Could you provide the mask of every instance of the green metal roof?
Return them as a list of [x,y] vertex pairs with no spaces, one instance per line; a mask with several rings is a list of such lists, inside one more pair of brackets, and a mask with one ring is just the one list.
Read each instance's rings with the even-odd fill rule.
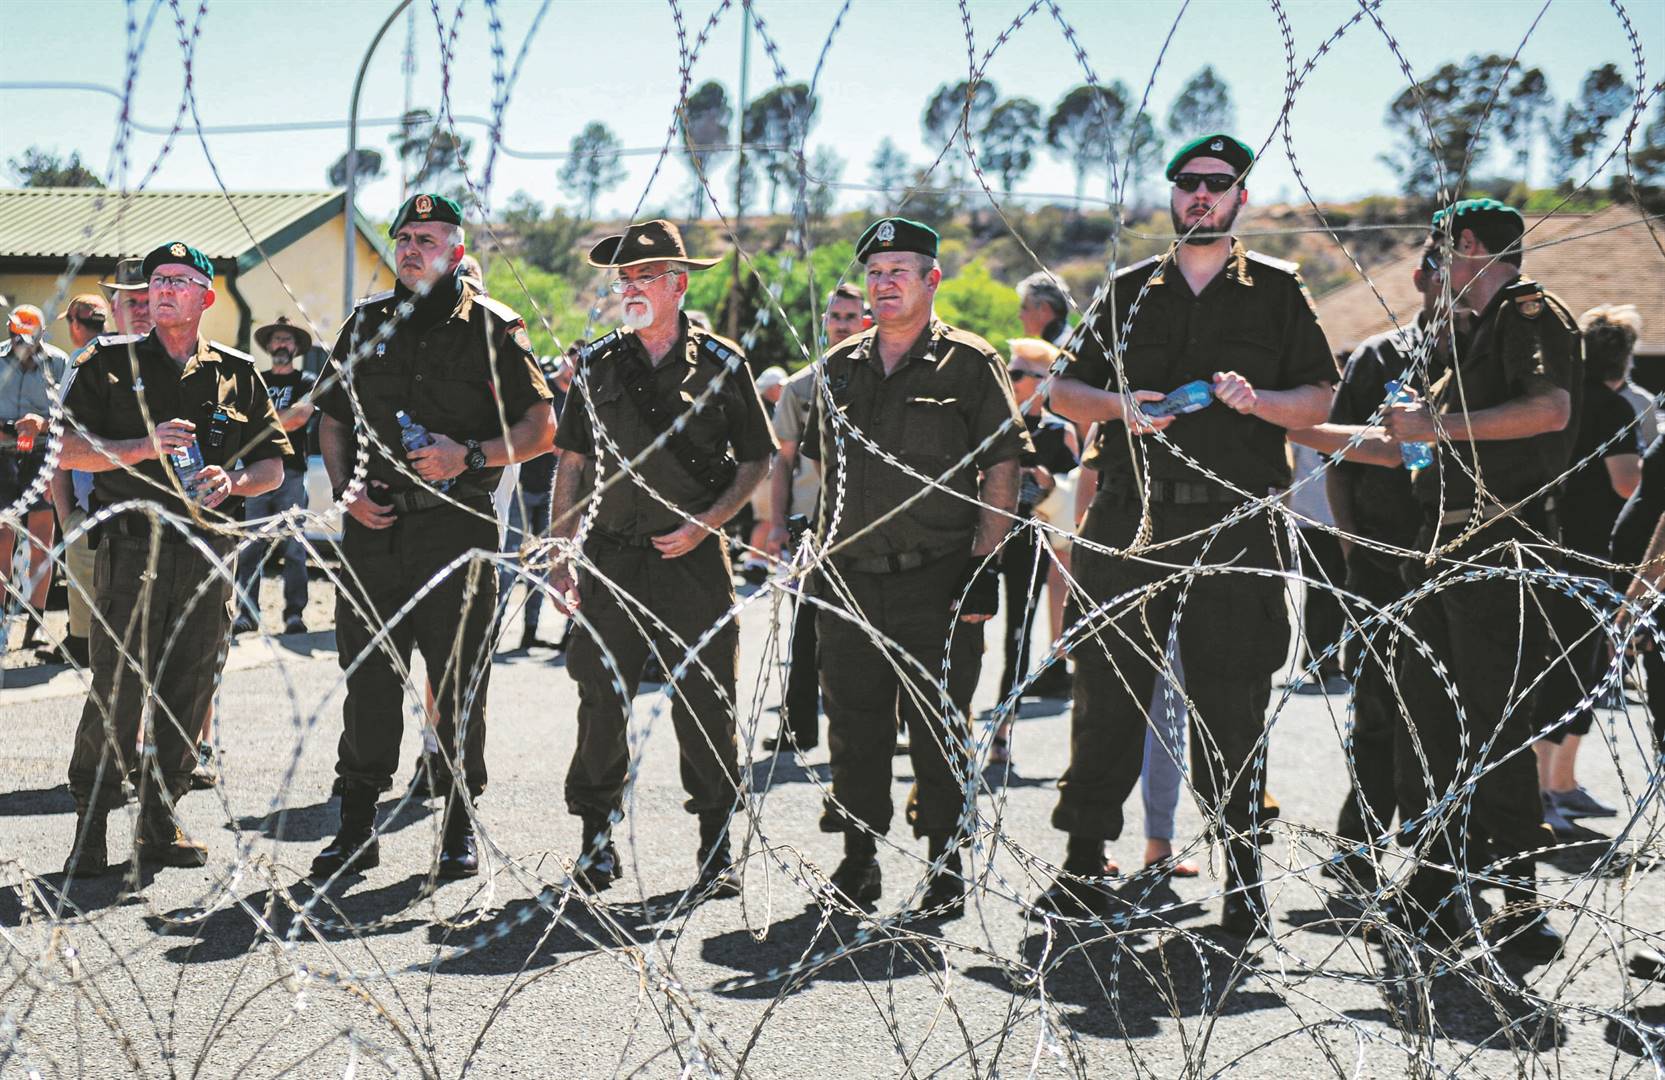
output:
[[[262,248],[268,257],[341,212],[345,197],[343,190],[299,192],[122,192],[83,188],[0,189],[0,259],[66,259],[76,254],[96,264],[145,253],[160,244],[178,240],[193,245],[217,262],[235,262],[242,270],[262,262]],[[391,263],[384,242],[359,214],[354,216],[361,235]]]

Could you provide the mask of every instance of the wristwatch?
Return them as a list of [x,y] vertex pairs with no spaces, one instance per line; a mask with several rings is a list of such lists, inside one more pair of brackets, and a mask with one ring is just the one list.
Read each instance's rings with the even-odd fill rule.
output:
[[465,468],[467,472],[476,472],[486,467],[487,461],[485,454],[477,440],[470,439],[465,442],[467,452],[465,458]]

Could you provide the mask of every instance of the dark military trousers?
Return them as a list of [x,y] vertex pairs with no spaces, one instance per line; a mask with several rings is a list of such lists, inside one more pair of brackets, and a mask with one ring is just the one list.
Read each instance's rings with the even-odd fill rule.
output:
[[1354,632],[1346,647],[1346,671],[1352,681],[1353,723],[1344,747],[1352,782],[1338,817],[1337,834],[1348,841],[1362,842],[1385,833],[1393,824],[1396,802],[1394,769],[1396,733],[1403,729],[1402,710],[1390,671],[1392,624],[1380,620],[1361,630],[1367,620],[1403,597],[1406,589],[1401,572],[1384,564],[1385,556],[1356,546],[1348,555],[1346,589],[1360,601],[1349,601],[1350,630]]
[[[839,569],[838,587],[824,580],[817,584],[817,596],[837,610],[820,610],[818,622],[822,692],[827,717],[833,795],[842,811],[881,835],[888,833],[893,814],[891,763],[900,723],[909,732],[909,752],[916,781],[905,812],[916,836],[948,836],[955,832],[961,817],[969,759],[969,707],[981,671],[983,624],[957,621],[952,612],[963,588],[968,556],[955,554],[906,570],[883,574]],[[941,685],[945,680],[952,712],[946,716]]]
[[[69,787],[79,809],[122,806],[121,782],[132,765],[147,702],[151,704],[148,741],[155,747],[157,773],[173,799],[188,791],[197,738],[227,651],[234,565],[214,566],[174,530],[164,529],[153,559],[150,537],[127,533],[125,522],[107,522],[96,556],[94,581],[95,605],[90,644],[92,687],[80,719],[68,772]],[[204,542],[223,559],[234,547],[229,539],[209,538]],[[141,784],[147,788],[156,780],[148,768]]]
[[[1496,577],[1449,584],[1416,602],[1409,614],[1410,631],[1430,650],[1438,669],[1407,640],[1397,642],[1397,670],[1409,713],[1408,736],[1396,741],[1396,786],[1403,820],[1419,824],[1405,839],[1422,847],[1424,862],[1464,867],[1464,852],[1481,846],[1503,862],[1501,871],[1530,878],[1533,862],[1520,854],[1548,845],[1553,837],[1543,820],[1532,741],[1535,729],[1531,685],[1547,667],[1547,626],[1541,610],[1553,588]],[[1486,554],[1484,550],[1509,540],[1536,544],[1519,524],[1503,522],[1491,525],[1450,555],[1450,561],[1504,567],[1516,565],[1509,550]],[[1424,907],[1439,902],[1456,882],[1449,871],[1425,864],[1414,873],[1409,889]],[[1527,568],[1541,568],[1544,563],[1528,554],[1521,562]],[[1456,791],[1484,769],[1471,792]],[[1426,529],[1417,544],[1428,548],[1433,534]],[[1440,672],[1454,684],[1456,702]],[[1433,810],[1431,822],[1417,820]]]
[[1026,522],[1017,525],[1001,551],[999,566],[1003,583],[1004,617],[1004,659],[999,689],[1000,698],[1004,700],[1028,671],[1033,625],[1050,567],[1050,550],[1044,550],[1040,532]]
[[[580,624],[568,649],[567,670],[579,687],[577,743],[564,787],[569,814],[598,818],[622,809],[630,752],[627,738],[628,704],[636,693],[650,650],[656,647],[668,677],[703,636],[727,616],[735,600],[726,541],[713,535],[683,557],[665,559],[646,537],[627,544],[592,534],[583,550],[595,569],[580,572]],[[680,770],[689,812],[699,814],[728,813],[737,802],[739,785],[735,700],[739,642],[738,627],[731,618],[702,646],[673,684],[671,715],[680,750]]]
[[[1273,673],[1287,656],[1290,628],[1282,580],[1270,576],[1232,572],[1185,575],[1147,596],[1127,593],[1176,574],[1171,565],[1231,563],[1238,568],[1276,567],[1277,548],[1264,515],[1216,533],[1152,553],[1166,567],[1075,546],[1071,565],[1085,597],[1094,605],[1090,633],[1071,648],[1076,665],[1069,765],[1059,783],[1060,797],[1051,819],[1054,827],[1084,839],[1114,840],[1123,831],[1123,804],[1139,781],[1152,694],[1174,617],[1186,691],[1191,700],[1191,778],[1209,813],[1219,815],[1234,834],[1253,830],[1265,787],[1265,750],[1261,744]],[[1135,539],[1141,516],[1137,501],[1110,490],[1100,490],[1082,527],[1084,540],[1123,549]],[[1155,540],[1212,530],[1230,509],[1225,504],[1151,504]],[[1080,598],[1071,597],[1069,623],[1083,615]]]
[[[338,659],[348,678],[343,729],[338,748],[337,774],[348,783],[387,791],[398,768],[407,671],[413,647],[421,651],[437,710],[436,733],[443,752],[454,762],[460,760],[468,791],[476,797],[486,788],[486,704],[491,662],[491,635],[497,588],[495,569],[482,558],[447,567],[466,552],[493,553],[497,547],[497,527],[489,503],[481,503],[478,513],[447,506],[400,514],[389,528],[374,531],[349,518],[342,547],[344,571],[336,608]],[[410,611],[400,610],[421,592]]]

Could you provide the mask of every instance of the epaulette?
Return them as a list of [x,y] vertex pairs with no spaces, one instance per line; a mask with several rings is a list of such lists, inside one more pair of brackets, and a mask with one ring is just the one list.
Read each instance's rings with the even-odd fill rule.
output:
[[620,339],[621,330],[615,329],[602,337],[590,342],[579,351],[578,359],[582,362],[587,362],[593,355],[597,355],[606,347],[610,347]]
[[1154,255],[1130,265],[1120,268],[1110,276],[1115,279],[1155,265],[1162,259],[1162,255]]
[[473,298],[474,302],[480,305],[506,323],[511,323],[524,321],[522,317],[513,309],[501,301],[489,296],[477,293]]
[[136,343],[144,339],[144,335],[134,334],[110,334],[97,337],[94,343],[97,348],[120,346]]
[[1523,318],[1534,319],[1539,317],[1544,307],[1545,293],[1540,283],[1524,278],[1520,278],[1504,288],[1504,297]]
[[216,341],[210,340],[208,345],[223,356],[241,360],[253,364],[255,359],[250,355],[241,351],[225,345]]
[[695,332],[699,349],[722,366],[735,369],[743,365],[745,360],[743,349],[736,343],[712,333]]
[[392,298],[395,294],[395,290],[388,290],[383,292],[367,296],[355,301],[354,308],[360,308],[370,304],[380,302]]
[[1252,250],[1246,250],[1245,254],[1247,258],[1262,265],[1267,266],[1293,276],[1299,274],[1299,263],[1291,261],[1280,259]]
[[941,335],[942,339],[972,346],[986,352],[994,352],[993,346],[983,337],[972,331],[950,325],[944,324],[944,329]]

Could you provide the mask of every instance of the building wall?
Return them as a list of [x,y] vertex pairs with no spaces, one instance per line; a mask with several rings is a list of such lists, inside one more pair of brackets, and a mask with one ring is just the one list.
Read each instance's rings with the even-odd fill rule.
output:
[[[342,293],[342,255],[345,215],[337,215],[280,251],[272,259],[235,276],[216,274],[216,303],[203,315],[202,336],[257,354],[251,340],[239,340],[240,314],[233,288],[247,306],[252,318],[251,329],[274,320],[280,314],[311,330],[317,340],[327,348],[345,317]],[[0,294],[12,304],[35,304],[50,315],[64,308],[70,295],[101,292],[98,273],[77,275],[63,292],[56,275],[35,273],[8,273],[0,266]],[[356,235],[355,298],[391,288],[395,277],[376,249],[360,234]],[[71,348],[63,321],[49,322],[48,340],[66,350]],[[264,353],[258,356],[262,370],[268,365]]]
[[[310,331],[316,341],[328,348],[345,318],[342,290],[342,264],[345,217],[337,215],[265,262],[239,275],[238,290],[252,312],[254,327],[272,322],[279,314]],[[360,234],[356,235],[354,298],[390,289],[395,277],[374,247]],[[266,367],[266,356],[259,354],[260,367]]]

